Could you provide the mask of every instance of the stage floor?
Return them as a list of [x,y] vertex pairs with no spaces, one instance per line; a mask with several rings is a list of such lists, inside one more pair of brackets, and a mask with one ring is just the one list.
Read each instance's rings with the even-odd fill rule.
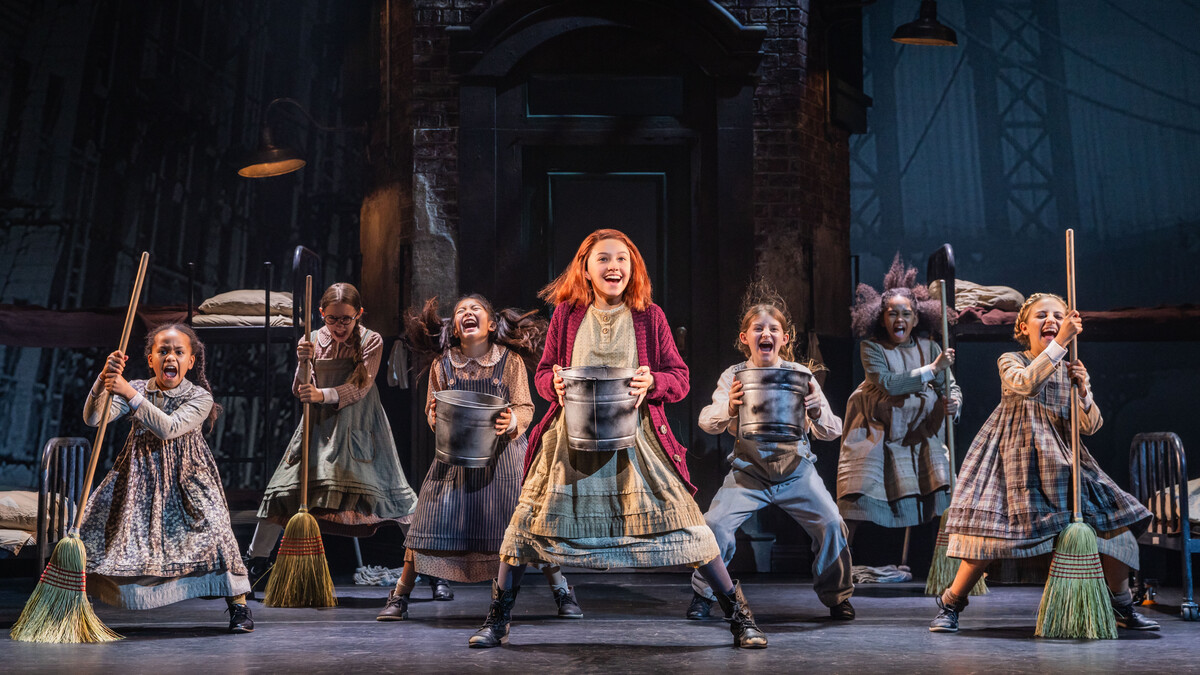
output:
[[[98,616],[127,639],[100,645],[39,645],[0,640],[0,670],[8,672],[191,672],[195,673],[381,671],[425,673],[502,672],[518,673],[599,672],[735,673],[752,669],[821,673],[932,672],[1194,672],[1200,669],[1200,622],[1182,622],[1178,617],[1179,590],[1162,589],[1156,606],[1141,609],[1162,623],[1161,632],[1122,632],[1120,640],[1088,642],[1034,639],[1033,634],[1040,587],[996,587],[990,595],[972,599],[958,634],[932,634],[926,629],[937,608],[916,583],[860,586],[853,600],[859,618],[851,622],[832,622],[807,583],[773,575],[746,579],[745,592],[771,643],[767,650],[736,650],[723,620],[689,621],[682,618],[691,595],[686,576],[677,574],[570,574],[586,616],[581,620],[558,620],[552,597],[540,574],[529,575],[516,606],[510,644],[499,649],[471,650],[465,644],[486,613],[491,591],[486,585],[455,585],[456,598],[449,602],[431,602],[428,585],[414,591],[409,622],[374,622],[387,590],[379,587],[338,586],[340,607],[328,609],[270,609],[251,603],[257,625],[254,634],[227,635],[223,601],[193,600],[154,610],[137,612],[97,605]],[[7,632],[32,588],[32,581],[7,579],[0,586],[0,625]]]

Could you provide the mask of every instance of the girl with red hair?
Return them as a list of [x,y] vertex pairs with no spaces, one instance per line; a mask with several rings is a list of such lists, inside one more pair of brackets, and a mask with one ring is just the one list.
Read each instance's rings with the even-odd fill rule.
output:
[[[688,369],[679,356],[663,311],[651,302],[651,283],[639,250],[624,233],[610,229],[595,231],[583,241],[568,268],[539,294],[555,307],[534,381],[539,394],[552,403],[544,419],[531,430],[525,462],[525,483],[499,552],[501,562],[487,619],[468,644],[473,647],[494,647],[507,642],[512,609],[526,565],[544,563],[601,569],[620,567],[648,568],[683,565],[697,568],[715,591],[730,621],[735,645],[750,648],[767,647],[766,637],[757,627],[738,583],[730,579],[715,539],[694,499],[685,459],[686,449],[674,438],[666,418],[663,404],[682,400],[689,391]],[[639,423],[634,443],[620,450],[577,452],[570,449],[560,403],[566,391],[561,369],[573,366],[605,366],[636,369],[629,396],[639,397]]]

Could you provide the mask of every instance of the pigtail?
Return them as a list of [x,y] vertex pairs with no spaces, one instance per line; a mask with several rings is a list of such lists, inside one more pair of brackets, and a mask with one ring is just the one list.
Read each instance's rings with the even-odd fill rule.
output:
[[442,318],[439,314],[439,297],[435,296],[427,300],[420,311],[410,307],[404,314],[404,329],[401,339],[414,357],[415,372],[419,375],[429,368],[433,361],[451,347],[450,341],[454,340],[451,320]]
[[542,354],[548,328],[548,321],[538,315],[536,310],[523,313],[513,308],[507,308],[494,313],[497,330],[489,336],[491,340],[504,346],[521,357],[530,370],[535,370]]
[[205,422],[204,431],[208,432],[212,430],[218,417],[223,411],[223,407],[216,401],[211,384],[207,378],[206,371],[207,354],[205,345],[194,334],[189,337],[192,343],[193,351],[196,357],[196,385],[207,391],[213,398],[213,405]]
[[352,332],[348,345],[351,349],[353,355],[354,369],[347,382],[357,388],[366,388],[370,383],[370,377],[365,363],[365,359],[362,336],[366,329],[361,326],[361,320]]

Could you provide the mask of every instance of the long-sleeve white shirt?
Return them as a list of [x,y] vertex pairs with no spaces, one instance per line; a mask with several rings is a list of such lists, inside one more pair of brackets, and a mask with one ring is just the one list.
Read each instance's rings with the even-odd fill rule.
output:
[[[699,416],[699,427],[707,433],[716,435],[727,432],[738,438],[729,459],[734,469],[751,473],[764,480],[776,482],[788,478],[798,467],[801,460],[806,459],[815,463],[816,458],[811,451],[807,432],[799,440],[785,443],[758,442],[738,437],[736,416],[729,415],[729,393],[734,381],[736,372],[742,364],[737,364],[726,369],[720,377],[712,396],[712,402],[703,408]],[[815,418],[808,416],[809,431],[816,438],[822,440],[834,440],[841,436],[842,420],[833,411],[819,384],[813,379],[815,390],[820,396],[820,414]],[[802,364],[782,360],[778,366],[810,373]],[[747,360],[744,367],[748,369],[755,367]]]

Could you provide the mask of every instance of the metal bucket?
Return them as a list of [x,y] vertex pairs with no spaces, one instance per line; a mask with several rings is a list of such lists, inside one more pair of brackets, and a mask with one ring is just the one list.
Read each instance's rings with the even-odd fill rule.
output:
[[803,397],[808,396],[811,373],[780,367],[748,368],[738,372],[735,376],[743,385],[744,398],[739,410],[739,436],[750,440],[764,442],[788,442],[800,439],[808,428]]
[[637,398],[629,394],[635,369],[596,366],[565,368],[559,373],[565,380],[564,412],[569,449],[583,451],[610,451],[634,446],[638,422]]
[[436,441],[436,458],[448,464],[473,468],[485,467],[495,455],[499,445],[504,441],[504,437],[496,434],[495,423],[497,418],[508,406],[508,402],[502,398],[488,394],[459,390],[444,390],[433,393],[437,402],[435,431]]

